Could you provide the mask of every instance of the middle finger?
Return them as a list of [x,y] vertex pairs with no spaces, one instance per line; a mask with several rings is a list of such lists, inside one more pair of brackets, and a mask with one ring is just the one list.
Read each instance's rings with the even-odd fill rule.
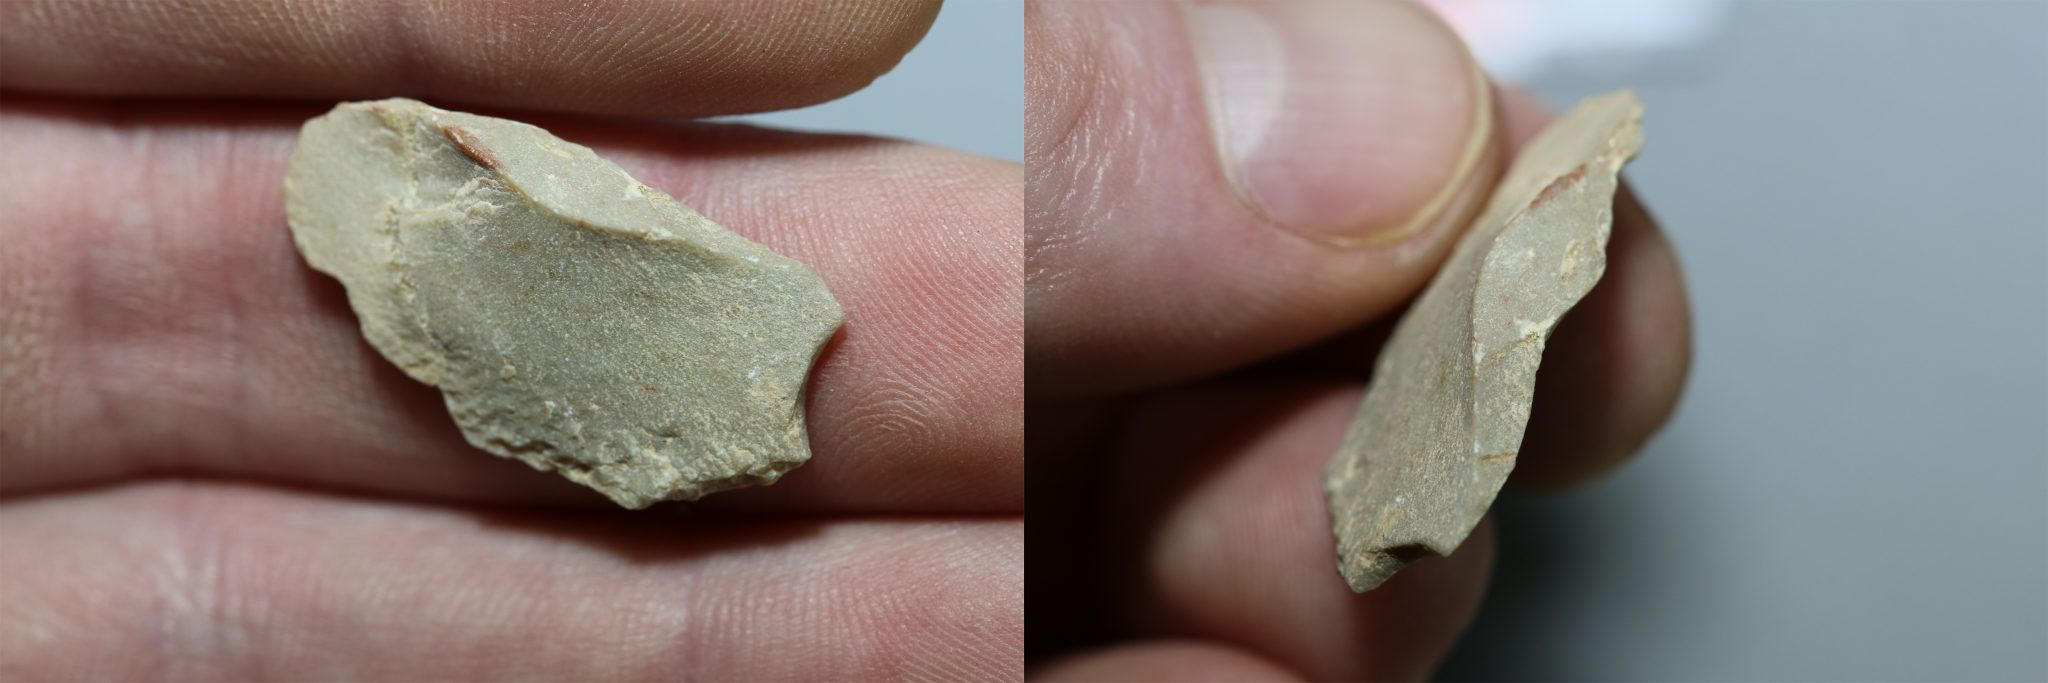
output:
[[1355,595],[1336,571],[1335,540],[1322,491],[1322,467],[1339,444],[1360,396],[1358,386],[1246,379],[1223,381],[1159,397],[1137,412],[1122,443],[1109,518],[1126,521],[1110,530],[1110,553],[1122,583],[1107,594],[1133,596],[1124,607],[1139,634],[1214,638],[1245,646],[1317,679],[1366,680],[1421,678],[1447,652],[1472,616],[1485,585],[1492,552],[1491,524],[1482,524],[1452,556],[1418,561],[1374,591]]
[[[0,122],[5,236],[0,242],[0,303],[11,315],[0,321],[0,376],[9,378],[0,431],[1,494],[80,485],[163,472],[208,472],[465,500],[606,504],[594,493],[466,446],[431,388],[406,380],[364,344],[338,284],[306,267],[292,248],[278,187],[300,122],[319,111],[305,107],[91,104],[13,99]],[[714,506],[794,509],[997,512],[1022,510],[1021,259],[1017,238],[1022,175],[1017,165],[908,143],[718,126],[639,124],[557,118],[549,124],[743,234],[813,266],[844,305],[848,322],[814,372],[808,404],[814,460],[773,487],[730,492],[707,499]]]

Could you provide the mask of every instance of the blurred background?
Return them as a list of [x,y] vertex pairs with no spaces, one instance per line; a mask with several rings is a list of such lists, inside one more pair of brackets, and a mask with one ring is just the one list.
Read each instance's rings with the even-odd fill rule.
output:
[[1022,0],[948,0],[927,35],[896,68],[861,91],[835,101],[795,110],[717,119],[779,128],[833,132],[850,132],[921,141],[1022,163],[1023,153],[1023,7]]
[[1632,85],[1646,103],[1646,148],[1625,174],[1675,242],[1687,272],[1697,330],[1691,380],[1673,421],[1630,466],[1591,487],[1556,496],[1504,495],[1495,506],[1501,549],[1486,607],[1438,676],[1441,680],[2048,680],[2048,2],[1761,3],[1701,0],[1501,2],[1430,2],[1463,33],[1496,75],[1536,90],[1561,109],[1592,93]]

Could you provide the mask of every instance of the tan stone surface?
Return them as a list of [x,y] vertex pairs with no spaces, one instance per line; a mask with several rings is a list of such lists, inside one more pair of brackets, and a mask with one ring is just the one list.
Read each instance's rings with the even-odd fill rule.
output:
[[1355,592],[1371,590],[1410,562],[1432,555],[1449,555],[1480,521],[1514,466],[1530,411],[1536,373],[1547,337],[1565,312],[1592,288],[1603,272],[1619,170],[1641,148],[1641,103],[1627,90],[1587,99],[1546,129],[1523,150],[1444,265],[1401,321],[1377,360],[1371,383],[1340,449],[1327,465],[1325,485],[1338,542],[1338,568]]
[[840,307],[810,268],[729,232],[582,147],[526,124],[432,108],[410,99],[342,104],[305,124],[284,185],[294,241],[312,267],[341,279],[370,343],[411,377],[442,389],[450,412],[472,445],[591,486],[627,508],[772,482],[809,458],[802,401],[809,368],[843,319]]

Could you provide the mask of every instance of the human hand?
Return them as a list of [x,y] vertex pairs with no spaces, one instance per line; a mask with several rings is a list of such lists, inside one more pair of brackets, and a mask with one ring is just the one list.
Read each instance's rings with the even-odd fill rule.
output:
[[[0,679],[271,678],[831,679],[1016,677],[1021,672],[1023,555],[1021,258],[1017,248],[1018,165],[900,141],[586,115],[699,116],[802,106],[853,92],[896,63],[929,27],[938,4],[911,0],[848,6],[782,3],[241,3],[118,5],[64,1],[1,4],[0,201]],[[627,513],[586,488],[467,446],[433,389],[406,378],[364,343],[339,283],[305,266],[286,227],[280,185],[301,123],[344,100],[400,96],[527,121],[589,147],[728,228],[812,266],[844,306],[848,322],[816,367],[806,404],[814,458],[776,485]]]
[[[1372,592],[1354,595],[1338,574],[1321,476],[1357,404],[1376,352],[1406,302],[1426,284],[1514,152],[1551,116],[1535,99],[1489,84],[1449,30],[1410,4],[1208,4],[1036,2],[1027,7],[1027,379],[1033,513],[1030,665],[1034,678],[1088,680],[1412,679],[1426,677],[1468,623],[1483,590],[1492,547],[1491,526],[1483,523],[1452,557],[1420,561]],[[1618,464],[1667,418],[1683,382],[1689,351],[1689,320],[1675,254],[1626,189],[1617,200],[1606,275],[1552,335],[1538,379],[1538,396],[1512,484],[1549,489],[1582,482]]]

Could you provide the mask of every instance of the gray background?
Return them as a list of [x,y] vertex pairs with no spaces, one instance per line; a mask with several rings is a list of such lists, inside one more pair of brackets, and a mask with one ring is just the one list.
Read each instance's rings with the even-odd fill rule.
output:
[[921,141],[1020,162],[1023,156],[1022,31],[1022,0],[948,0],[925,38],[898,66],[866,89],[839,100],[797,110],[719,119],[790,129],[863,133]]
[[1646,148],[1627,175],[1677,244],[1691,291],[1697,336],[1691,379],[1674,421],[1631,466],[1588,488],[1560,496],[1505,495],[1496,508],[1502,546],[1491,594],[1479,620],[1437,676],[1448,680],[2048,680],[2048,170],[2048,3],[1734,3],[1717,35],[1685,51],[1612,63],[1557,64],[1529,81],[1558,106],[1621,85],[1634,85],[1646,103]]

